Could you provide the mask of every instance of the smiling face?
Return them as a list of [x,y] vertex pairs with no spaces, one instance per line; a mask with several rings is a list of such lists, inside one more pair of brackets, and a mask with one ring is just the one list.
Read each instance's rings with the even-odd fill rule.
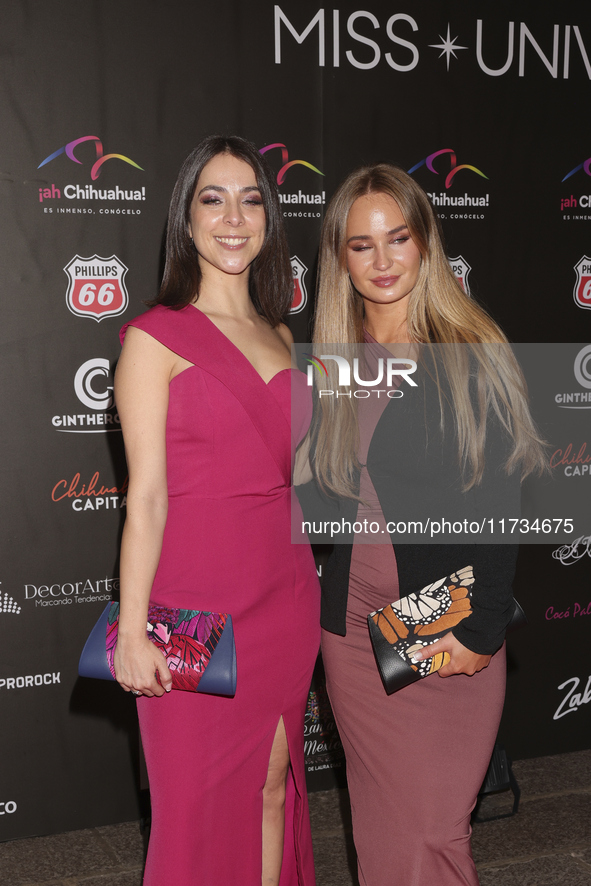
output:
[[247,280],[250,265],[262,248],[265,237],[265,211],[254,171],[246,162],[229,154],[219,154],[205,165],[199,177],[190,209],[189,235],[193,240],[199,256],[199,261],[204,280],[220,274],[237,276],[244,275]]
[[420,251],[412,239],[399,207],[393,198],[383,193],[370,193],[355,200],[349,212],[346,229],[346,254],[347,266],[353,285],[364,300],[366,310],[373,305],[391,305],[396,312],[406,316],[409,295],[416,283],[421,261]]

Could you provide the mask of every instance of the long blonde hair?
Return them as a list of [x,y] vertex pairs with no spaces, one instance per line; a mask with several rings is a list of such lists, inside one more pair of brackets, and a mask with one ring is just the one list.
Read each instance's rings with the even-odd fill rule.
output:
[[[483,476],[487,413],[492,408],[514,444],[505,465],[508,474],[520,468],[522,477],[546,467],[543,443],[535,427],[528,408],[526,383],[504,333],[483,308],[467,296],[457,281],[445,253],[439,222],[426,194],[413,178],[401,169],[388,163],[357,168],[338,188],[328,207],[321,235],[316,306],[313,339],[315,344],[351,344],[364,342],[364,305],[348,274],[346,251],[346,226],[351,207],[359,197],[374,193],[389,195],[396,201],[421,258],[417,280],[409,296],[407,323],[409,342],[422,344],[461,344],[473,347],[443,348],[443,357],[457,423],[458,458],[463,472],[465,490],[479,483]],[[322,397],[313,423],[311,435],[314,473],[325,491],[340,496],[357,497],[356,487],[358,438],[356,399]],[[477,407],[476,413],[467,382],[470,373],[470,363],[477,366]],[[443,403],[440,421],[443,429]]]

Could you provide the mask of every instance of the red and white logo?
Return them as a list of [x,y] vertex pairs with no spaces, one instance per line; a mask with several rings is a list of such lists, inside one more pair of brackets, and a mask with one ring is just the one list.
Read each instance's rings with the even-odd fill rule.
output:
[[460,254],[457,258],[449,258],[450,265],[457,280],[467,296],[470,296],[470,291],[468,283],[468,277],[471,270],[471,266],[467,262]]
[[79,316],[91,317],[98,322],[108,316],[114,317],[123,313],[128,305],[128,295],[124,282],[124,278],[128,268],[114,255],[109,258],[103,258],[95,255],[90,258],[84,258],[76,255],[64,269],[69,279],[66,301],[70,311]]
[[290,310],[290,314],[294,314],[303,310],[307,302],[307,291],[304,282],[304,277],[308,269],[299,258],[296,254],[290,259],[294,281],[294,297]]
[[591,309],[591,258],[584,255],[574,267],[577,277],[577,281],[574,288],[574,299],[576,304],[581,308]]

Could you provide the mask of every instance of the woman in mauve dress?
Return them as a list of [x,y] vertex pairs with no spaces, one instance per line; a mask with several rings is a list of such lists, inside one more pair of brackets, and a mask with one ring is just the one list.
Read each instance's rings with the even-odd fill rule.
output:
[[[353,171],[333,197],[323,226],[314,335],[316,355],[328,355],[336,343],[365,344],[364,379],[375,379],[379,357],[415,358],[417,384],[389,397],[367,385],[356,397],[327,395],[334,386],[325,378],[311,435],[310,462],[317,483],[330,500],[337,499],[343,519],[374,527],[370,535],[359,533],[346,544],[336,544],[324,574],[322,608],[322,650],[329,696],[345,750],[360,886],[476,886],[478,879],[470,848],[470,815],[489,763],[501,715],[505,685],[504,633],[515,609],[511,588],[517,550],[513,544],[398,544],[386,525],[403,517],[402,506],[417,501],[424,515],[444,516],[447,501],[470,515],[503,504],[516,515],[521,477],[543,465],[543,446],[530,419],[520,372],[509,351],[502,330],[458,285],[444,252],[438,222],[426,195],[411,177],[397,167],[381,164]],[[367,628],[367,614],[470,565],[475,575],[471,614],[415,660],[446,652],[447,664],[436,673],[388,696],[379,676]],[[453,361],[445,351],[434,359],[444,371],[436,377],[425,344],[448,343],[460,347]],[[326,360],[329,375],[337,361]]]
[[[169,210],[164,280],[154,307],[122,328],[123,348],[116,375],[116,394],[129,470],[129,489],[121,555],[121,601],[118,640],[113,664],[123,690],[135,693],[150,784],[153,817],[143,886],[315,886],[303,753],[303,719],[320,638],[318,578],[309,545],[291,545],[291,458],[297,442],[307,433],[312,408],[304,376],[291,368],[290,332],[282,322],[293,299],[293,281],[275,180],[255,146],[239,137],[209,137],[194,149],[181,168]],[[145,634],[149,601],[174,608],[229,613],[233,618],[237,663],[237,688],[234,698],[172,690],[166,659]]]

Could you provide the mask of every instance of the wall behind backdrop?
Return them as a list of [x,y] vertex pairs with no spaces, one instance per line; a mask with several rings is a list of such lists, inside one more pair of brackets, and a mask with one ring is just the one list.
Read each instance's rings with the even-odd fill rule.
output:
[[[210,3],[185,0],[100,0],[91,4],[62,0],[38,4],[7,0],[1,14],[3,124],[1,138],[2,364],[2,558],[0,562],[0,840],[129,820],[138,817],[138,749],[134,702],[116,687],[77,679],[78,652],[106,602],[118,589],[118,543],[125,512],[126,471],[117,413],[112,398],[112,372],[119,353],[118,331],[158,290],[167,204],[179,166],[190,149],[207,133],[239,133],[261,146],[277,175],[290,242],[294,279],[293,331],[297,342],[308,340],[318,238],[324,207],[341,178],[357,164],[378,160],[396,161],[426,188],[442,219],[450,260],[466,291],[482,302],[515,341],[573,342],[568,358],[550,372],[547,394],[559,431],[555,472],[567,478],[578,495],[590,481],[591,432],[589,428],[591,285],[591,142],[586,116],[591,80],[591,27],[583,0],[548,11],[534,0],[465,2],[340,2],[337,8],[303,0]],[[591,671],[585,653],[591,614],[591,549],[588,535],[565,547],[524,546],[515,591],[528,613],[530,628],[510,640],[510,675],[502,738],[514,758],[587,748],[591,715]],[[310,695],[306,732],[310,788],[319,788],[342,762],[320,675]]]

